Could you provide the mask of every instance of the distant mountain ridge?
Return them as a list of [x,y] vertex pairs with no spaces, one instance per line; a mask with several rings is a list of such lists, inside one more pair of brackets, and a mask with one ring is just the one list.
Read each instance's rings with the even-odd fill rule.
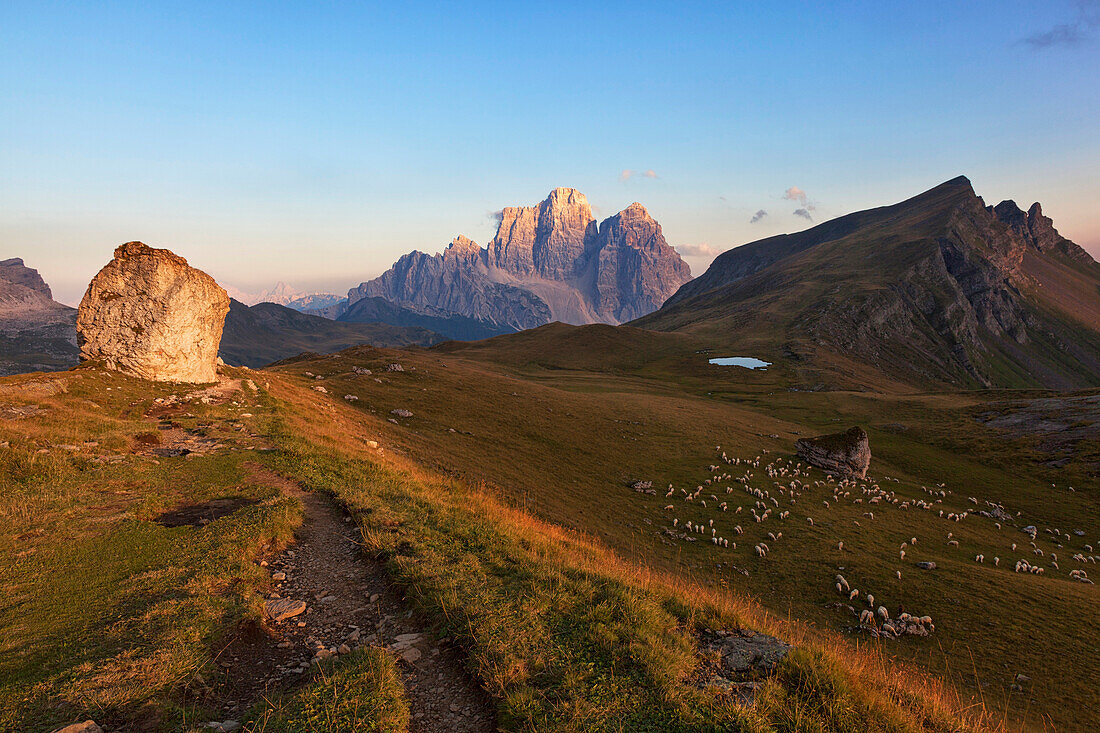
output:
[[74,325],[76,310],[53,300],[51,290],[36,270],[26,266],[20,257],[0,261],[0,375],[65,368],[75,361],[78,352]]
[[[429,346],[444,340],[443,336],[414,323],[393,325],[374,322],[338,322],[301,312],[290,307],[269,302],[249,306],[232,299],[225,323],[218,354],[229,364],[257,367],[304,352],[330,353],[361,344],[386,347]],[[76,309],[52,301],[50,289],[36,270],[26,267],[20,257],[0,261],[0,376],[37,371],[59,371],[75,366],[79,359],[76,330]]]
[[852,371],[864,365],[907,382],[972,387],[1040,386],[1060,389],[1100,386],[1100,266],[1079,246],[1059,235],[1037,203],[1025,213],[1011,200],[987,207],[965,177],[959,177],[899,204],[853,213],[795,234],[772,237],[729,250],[718,257],[704,274],[680,288],[659,311],[637,321],[634,326],[708,335],[720,343],[749,344],[774,356],[787,356],[794,364]]
[[381,298],[398,306],[435,317],[462,316],[499,332],[522,330],[557,320],[574,324],[599,323],[617,324],[650,313],[690,278],[690,268],[667,243],[659,225],[638,202],[597,225],[586,197],[572,188],[557,188],[539,206],[503,208],[497,233],[485,249],[463,236],[457,236],[441,254],[430,255],[417,251],[402,256],[387,272],[348,291],[348,310],[364,298]]
[[320,311],[333,306],[344,300],[343,296],[331,293],[319,292],[307,292],[299,290],[280,280],[274,287],[255,294],[246,293],[236,288],[227,287],[230,296],[239,302],[250,306],[262,303],[273,303],[289,307],[302,312]]
[[305,352],[333,353],[356,345],[367,344],[378,347],[430,346],[443,340],[441,336],[424,328],[413,326],[398,326],[382,323],[353,323],[337,322],[317,316],[302,313],[289,307],[267,302],[249,306],[232,299],[229,313],[226,317],[219,354],[227,364],[260,367]]

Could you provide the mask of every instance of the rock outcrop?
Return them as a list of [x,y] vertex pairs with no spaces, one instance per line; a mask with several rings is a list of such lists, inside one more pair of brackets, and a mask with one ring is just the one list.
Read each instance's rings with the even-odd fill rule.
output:
[[140,242],[129,242],[116,248],[114,258],[92,280],[78,308],[77,327],[81,360],[98,360],[108,368],[150,380],[198,383],[215,381],[217,354],[225,318],[230,306],[228,295],[209,275],[188,265],[186,260],[165,249],[153,249]]
[[400,307],[437,318],[460,317],[472,319],[490,331],[505,332],[531,328],[554,321],[576,324],[601,323],[617,324],[654,311],[690,277],[690,269],[665,240],[659,224],[637,202],[598,226],[585,196],[572,188],[557,188],[538,206],[504,208],[496,234],[485,249],[460,235],[439,255],[412,252],[400,258],[386,273],[349,291],[347,313],[353,312],[356,303],[367,298],[381,298]]
[[811,438],[800,439],[796,441],[796,449],[799,456],[810,464],[827,472],[845,478],[857,477],[864,479],[871,460],[871,454],[868,435],[864,429],[856,426],[843,433],[832,434]]
[[22,259],[12,258],[0,262],[0,376],[35,371],[52,371],[69,368],[77,363],[77,354],[74,309],[53,300],[51,290],[36,270],[26,267]]

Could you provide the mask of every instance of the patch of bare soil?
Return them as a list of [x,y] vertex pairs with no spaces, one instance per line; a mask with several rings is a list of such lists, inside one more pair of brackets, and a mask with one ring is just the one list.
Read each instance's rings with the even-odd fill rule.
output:
[[227,516],[244,507],[257,504],[259,500],[240,497],[214,499],[203,503],[186,505],[159,515],[154,521],[165,527],[202,526],[219,518]]
[[346,653],[361,646],[384,646],[397,655],[411,709],[411,732],[420,733],[439,731],[496,731],[495,714],[490,699],[464,667],[462,653],[445,639],[435,640],[428,625],[404,607],[401,593],[392,587],[382,565],[365,557],[360,548],[361,534],[349,517],[343,516],[328,497],[303,490],[297,483],[255,466],[255,477],[302,501],[305,512],[304,523],[291,547],[267,561],[274,587],[267,600],[305,601],[305,612],[277,621],[266,619],[263,625],[240,628],[216,654],[225,678],[211,692],[225,718],[237,719],[259,700],[303,683],[316,660]]

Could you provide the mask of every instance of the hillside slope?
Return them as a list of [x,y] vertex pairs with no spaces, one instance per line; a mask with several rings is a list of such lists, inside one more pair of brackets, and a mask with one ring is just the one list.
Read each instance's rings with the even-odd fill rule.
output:
[[702,276],[686,284],[657,312],[634,322],[638,327],[691,333],[711,340],[714,345],[756,349],[763,358],[784,359],[799,367],[824,370],[836,382],[840,374],[870,370],[862,385],[873,386],[877,372],[921,386],[1081,388],[1100,385],[1100,266],[1081,248],[1060,236],[1036,203],[1026,214],[1010,201],[988,208],[962,176],[898,204],[851,214],[792,235],[781,235],[742,246],[722,254]]
[[251,307],[232,299],[229,313],[226,318],[219,355],[230,365],[258,367],[305,352],[329,353],[362,344],[387,347],[414,346],[429,346],[442,340],[442,337],[426,329],[414,326],[398,326],[381,323],[342,323],[303,313],[289,307],[265,302]]

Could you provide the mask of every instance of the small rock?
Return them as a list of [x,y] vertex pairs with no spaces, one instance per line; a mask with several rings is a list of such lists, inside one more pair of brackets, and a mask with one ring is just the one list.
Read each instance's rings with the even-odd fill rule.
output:
[[798,455],[812,465],[831,473],[846,477],[865,478],[871,459],[868,434],[862,427],[853,427],[846,432],[796,440],[795,444]]
[[919,569],[926,570],[935,570],[937,566],[935,562],[929,561],[923,561],[921,562],[917,562],[916,565]]
[[92,720],[87,720],[81,723],[76,723],[59,729],[54,733],[103,733],[103,729]]
[[285,572],[280,571],[272,574],[272,580],[277,581],[281,581],[285,580],[287,576]]
[[407,662],[411,664],[416,662],[422,657],[422,653],[414,647],[410,647],[402,651],[402,658]]
[[404,372],[404,369],[402,365],[398,363],[390,363],[386,368],[386,372]]
[[414,415],[411,411],[402,408],[398,408],[390,411],[390,415],[391,414],[397,417],[406,418],[410,418]]
[[306,610],[307,605],[304,601],[287,599],[272,599],[265,602],[264,607],[264,613],[266,617],[276,622],[284,620],[298,615],[302,613]]

